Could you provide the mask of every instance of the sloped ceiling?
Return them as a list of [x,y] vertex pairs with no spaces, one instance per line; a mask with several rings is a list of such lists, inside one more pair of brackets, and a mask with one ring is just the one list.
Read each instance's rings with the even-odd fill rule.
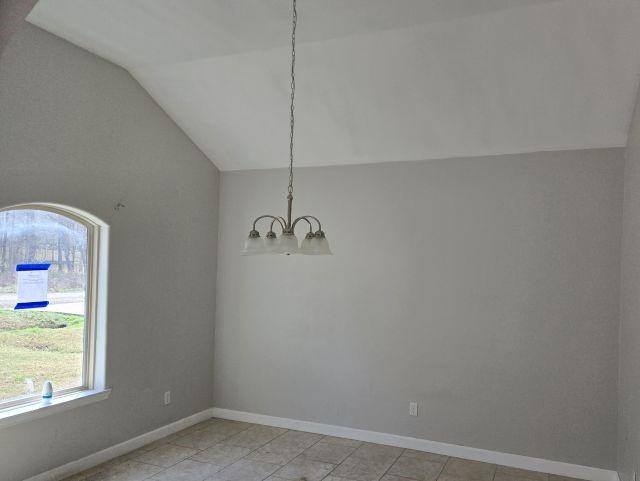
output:
[[[628,0],[299,0],[296,124],[296,165],[311,166],[411,160],[584,148],[624,146],[640,75],[640,1]],[[126,68],[221,170],[285,167],[288,162],[288,129],[290,0],[40,0],[28,17],[28,21]]]

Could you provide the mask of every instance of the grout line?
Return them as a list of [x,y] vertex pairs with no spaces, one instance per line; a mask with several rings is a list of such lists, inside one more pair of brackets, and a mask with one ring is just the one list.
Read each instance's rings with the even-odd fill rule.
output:
[[400,452],[400,453],[388,467],[382,475],[377,479],[379,480],[386,476],[388,472],[398,460],[404,453],[406,450],[406,448],[403,448]]
[[[279,471],[289,464],[297,459],[304,454],[304,452],[321,442],[324,438],[328,437],[325,435],[321,435],[320,439],[301,451],[300,453],[290,460],[283,465],[279,465],[279,468],[270,475],[268,477],[272,476]],[[303,431],[296,431],[301,432],[309,434],[317,434],[315,433],[310,433]],[[289,430],[286,432],[293,432],[296,430]],[[321,479],[323,479],[331,473],[329,473]],[[334,464],[332,463],[326,463],[329,464]],[[334,471],[332,469],[330,472]],[[262,481],[264,481],[265,477]]]
[[361,444],[356,447],[349,455],[338,464],[334,467],[335,468],[326,475],[329,476],[333,475],[334,471],[337,469],[351,457],[355,451],[361,447],[363,443],[361,441]]
[[[361,444],[352,451],[342,462],[335,466],[333,470],[326,475],[328,476],[332,475],[334,471],[340,467],[343,463],[347,461],[347,459],[351,458],[356,451],[361,447],[366,444],[378,444],[376,443],[361,442]],[[402,455],[405,450],[403,447],[400,453],[387,468],[383,474],[375,480],[378,481],[387,474],[388,471]]]
[[437,481],[443,473],[445,468],[447,464],[451,459],[450,455],[449,457],[448,455],[446,460],[442,465],[440,470],[436,476],[435,479]]
[[[183,446],[173,444],[170,441],[166,444],[172,444],[172,445],[188,449],[194,449],[198,452],[184,459],[187,459],[198,462],[203,462],[193,459],[193,457],[218,444],[223,443],[232,437],[245,432],[256,426],[262,426],[254,423],[245,423],[249,425],[241,430],[227,436],[221,439],[205,449],[201,449],[194,447],[191,448]],[[202,422],[204,423],[212,419],[216,419],[220,421],[209,424],[201,429],[197,429],[186,434],[186,436],[202,431],[221,422],[227,421],[220,418],[215,418],[213,417],[208,420]],[[229,464],[222,466],[212,463],[204,462],[208,464],[221,467],[221,469],[217,472],[219,472],[235,463],[241,459],[243,459],[250,454],[260,448],[256,448],[237,460]],[[240,447],[244,446],[229,445],[231,446]],[[176,439],[179,439],[185,436],[181,436]],[[266,444],[271,441],[268,441]]]
[[[278,468],[273,472],[260,480],[262,481],[274,475],[279,471],[292,462],[300,456],[307,450],[319,443],[325,436],[321,436],[321,438],[307,448],[306,448],[300,453],[283,465],[278,464]],[[290,432],[301,432],[309,434],[315,434],[313,433],[309,433],[302,431],[298,431],[287,429],[285,432],[277,436],[270,441],[261,446],[262,447],[279,438]],[[245,457],[250,455],[252,453],[248,453]],[[267,463],[270,464],[275,464],[277,463]]]
[[[263,447],[275,440],[279,438],[292,431],[289,429],[285,429],[285,431],[278,435],[255,448],[240,458],[225,466],[220,469],[219,472],[229,467],[242,460],[245,460],[251,462],[252,460],[246,458]],[[253,427],[258,426],[269,426],[267,425],[254,423],[250,423],[249,427],[242,431],[223,439],[218,443],[221,443],[236,435],[247,431]],[[272,473],[259,480],[262,481],[273,475],[276,472],[283,466],[278,465],[278,469],[277,469]],[[238,447],[244,447],[242,446],[235,446]],[[270,464],[276,464],[274,463],[267,463]]]

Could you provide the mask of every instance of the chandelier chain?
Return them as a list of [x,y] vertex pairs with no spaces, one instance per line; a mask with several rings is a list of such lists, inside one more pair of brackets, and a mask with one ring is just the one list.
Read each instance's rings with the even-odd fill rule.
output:
[[296,0],[292,0],[293,5],[292,22],[291,47],[291,81],[290,85],[291,89],[290,116],[290,133],[289,156],[290,163],[289,166],[289,179],[288,192],[291,196],[293,192],[293,158],[294,136],[294,125],[295,121],[294,114],[295,84],[295,61],[296,55],[295,48],[297,17]]

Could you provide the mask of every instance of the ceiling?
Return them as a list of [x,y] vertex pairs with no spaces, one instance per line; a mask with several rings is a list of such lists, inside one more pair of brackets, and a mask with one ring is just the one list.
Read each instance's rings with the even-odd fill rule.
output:
[[[296,165],[313,166],[413,160],[540,151],[625,146],[640,75],[640,0],[298,0],[296,123]],[[290,2],[286,0],[40,0],[28,17],[28,21],[126,68],[221,170],[286,167],[288,163]]]

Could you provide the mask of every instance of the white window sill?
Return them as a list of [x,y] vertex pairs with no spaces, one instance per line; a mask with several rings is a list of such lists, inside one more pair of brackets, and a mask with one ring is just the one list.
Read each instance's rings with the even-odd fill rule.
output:
[[6,427],[20,423],[29,421],[65,411],[99,401],[107,399],[110,395],[111,389],[103,389],[99,390],[85,390],[59,396],[47,401],[40,401],[25,405],[17,406],[3,410],[0,409],[0,428]]

